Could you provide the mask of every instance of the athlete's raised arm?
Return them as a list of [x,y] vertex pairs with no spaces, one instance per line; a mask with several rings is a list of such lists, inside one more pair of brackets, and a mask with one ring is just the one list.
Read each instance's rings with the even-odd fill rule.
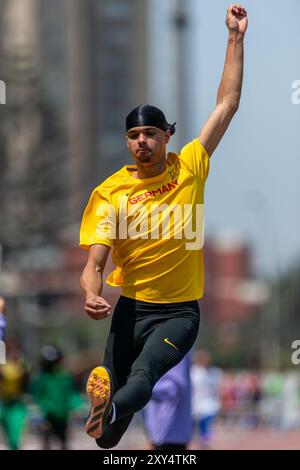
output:
[[221,81],[217,95],[216,107],[206,122],[198,138],[200,142],[206,150],[209,156],[211,156],[222,138],[239,106],[243,77],[243,65],[244,49],[243,42],[248,22],[246,10],[240,4],[232,4],[227,11],[226,23],[229,33],[225,64]]

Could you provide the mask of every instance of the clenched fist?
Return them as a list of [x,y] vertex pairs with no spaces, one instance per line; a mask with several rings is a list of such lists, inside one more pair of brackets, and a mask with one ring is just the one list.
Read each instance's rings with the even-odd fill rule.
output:
[[247,12],[241,5],[237,4],[234,4],[229,7],[227,11],[226,24],[229,30],[230,31],[238,33],[244,35],[246,31],[248,23]]
[[84,309],[87,314],[93,319],[96,320],[100,320],[104,319],[110,315],[112,307],[111,306],[103,297],[97,296],[92,296],[87,298],[85,304]]

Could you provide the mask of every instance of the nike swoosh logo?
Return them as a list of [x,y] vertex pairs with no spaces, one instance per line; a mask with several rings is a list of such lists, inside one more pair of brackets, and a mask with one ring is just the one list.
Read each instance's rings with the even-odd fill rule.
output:
[[173,347],[178,351],[180,350],[173,344],[167,339],[169,338],[165,338],[164,341],[166,343]]

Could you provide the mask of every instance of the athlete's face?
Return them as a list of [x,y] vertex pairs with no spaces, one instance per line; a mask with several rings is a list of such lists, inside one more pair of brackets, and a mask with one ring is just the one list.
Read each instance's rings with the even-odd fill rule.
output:
[[136,127],[129,130],[126,135],[127,145],[131,154],[138,166],[145,166],[149,167],[158,163],[165,159],[166,149],[166,145],[170,139],[170,131],[164,131],[156,127],[146,126],[142,127]]

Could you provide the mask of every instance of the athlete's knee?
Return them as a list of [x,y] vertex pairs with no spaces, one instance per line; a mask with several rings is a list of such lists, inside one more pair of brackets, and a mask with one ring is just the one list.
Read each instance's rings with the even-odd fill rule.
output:
[[108,425],[103,434],[100,438],[96,439],[95,440],[98,446],[103,449],[110,449],[116,446],[120,441],[123,435],[127,428],[127,426],[123,426],[123,422],[116,422],[112,425]]
[[150,373],[143,369],[137,369],[133,371],[132,372],[128,378],[127,384],[134,383],[137,390],[139,390],[143,402],[143,406],[145,406],[150,399],[152,394],[152,390],[154,386],[155,382],[153,378]]
[[152,389],[154,385],[154,380],[151,374],[145,369],[136,369],[131,372],[131,373],[128,378],[127,382],[128,382],[132,380],[141,382],[146,388],[150,388]]
[[110,449],[116,446],[120,441],[122,437],[123,436],[119,436],[117,437],[112,437],[105,439],[107,438],[102,437],[98,439],[96,439],[96,442],[99,447],[103,449]]
[[133,417],[133,414],[127,417],[116,421],[112,424],[108,425],[103,434],[100,438],[96,439],[97,445],[103,449],[110,449],[116,446],[120,441],[122,437],[126,431]]

